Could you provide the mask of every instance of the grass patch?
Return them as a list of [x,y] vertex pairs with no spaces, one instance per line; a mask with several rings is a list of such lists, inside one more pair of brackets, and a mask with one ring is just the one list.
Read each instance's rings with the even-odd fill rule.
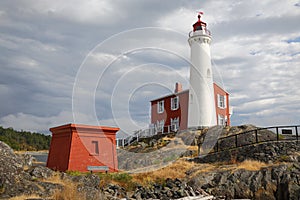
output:
[[54,173],[50,178],[42,180],[45,182],[48,182],[56,184],[59,184],[64,186],[66,183],[67,182],[61,179],[61,175],[60,172],[54,172]]
[[133,181],[133,177],[130,174],[122,172],[118,172],[114,173],[99,173],[98,175],[100,178],[100,187],[105,187],[105,185],[111,184],[115,184],[120,186],[123,187],[129,191],[131,191],[135,189],[137,185],[137,183]]
[[72,176],[77,176],[84,175],[87,174],[79,171],[66,171],[66,173]]
[[[69,180],[65,180],[61,179],[61,175],[60,172],[55,172],[53,176],[47,179],[43,180],[44,182],[48,182],[61,185],[63,186],[63,188],[62,190],[58,189],[55,191],[51,198],[51,199],[56,200],[85,200],[85,193],[79,192],[78,192],[77,188],[77,184]],[[79,174],[77,173],[73,172],[77,175]]]
[[242,162],[237,164],[236,170],[237,169],[243,169],[251,171],[257,171],[264,167],[265,167],[269,166],[265,163],[260,161],[252,160],[246,160]]
[[177,178],[184,178],[186,175],[186,171],[194,167],[195,165],[194,163],[186,161],[182,159],[180,159],[175,162],[163,168],[154,171],[141,173],[135,174],[132,175],[133,179],[133,181],[141,185],[145,186],[149,186],[150,184],[157,183],[157,182],[161,183],[168,178],[174,179]]
[[67,181],[65,181],[64,184],[64,188],[61,190],[56,190],[52,197],[52,199],[57,200],[85,200],[85,194],[81,192],[79,193],[77,189],[77,185],[75,183]]
[[42,198],[40,196],[36,195],[19,195],[21,196],[18,196],[14,197],[8,199],[10,200],[18,200],[33,199],[37,199]]
[[99,176],[101,180],[113,181],[118,182],[126,182],[131,180],[133,178],[127,173],[122,173],[116,172],[118,173],[99,173],[98,176]]
[[281,155],[278,160],[281,162],[290,162],[291,159],[290,158],[288,155]]

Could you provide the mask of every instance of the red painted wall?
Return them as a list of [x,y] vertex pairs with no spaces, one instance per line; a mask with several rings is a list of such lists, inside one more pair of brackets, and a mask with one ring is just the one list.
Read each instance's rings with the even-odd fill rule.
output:
[[48,167],[55,170],[64,171],[68,170],[69,159],[71,142],[72,138],[72,134],[71,129],[68,130],[57,130],[54,135],[54,133],[52,134],[52,138],[49,153],[48,155],[47,166]]
[[[171,118],[179,117],[180,122],[180,126],[179,130],[183,130],[187,129],[188,123],[188,110],[189,94],[189,90],[185,90],[183,91],[178,93],[165,96],[151,101],[151,123],[154,124],[158,121],[163,120],[165,120],[165,126],[171,125],[170,124],[170,122]],[[220,114],[226,116],[227,116],[227,124],[230,125],[229,106],[229,94],[216,84],[214,82],[214,93],[216,105],[216,117]],[[221,95],[226,96],[226,104],[227,104],[225,109],[218,108],[218,104],[217,94]],[[179,96],[179,109],[175,111],[171,110],[171,98],[176,97],[174,96]],[[162,100],[164,100],[164,112],[162,113],[158,113],[157,110],[158,102]]]
[[[171,124],[171,118],[179,117],[179,122],[180,126],[179,130],[183,130],[187,128],[188,107],[188,100],[189,96],[188,94],[188,90],[187,90],[174,94],[170,95],[151,101],[151,123],[153,124],[161,120],[165,120],[165,126],[167,126]],[[171,98],[177,97],[175,96],[179,96],[179,108],[176,110],[172,110],[171,107]],[[158,113],[157,110],[158,102],[162,100],[164,100],[164,112],[162,113]]]
[[50,130],[53,134],[48,157],[47,167],[57,170],[62,171],[70,170],[68,171],[76,171],[87,172],[87,166],[107,166],[110,172],[116,171],[118,170],[118,166],[116,148],[116,132],[120,129],[110,127],[81,125],[75,124],[69,124],[61,126],[52,128]]
[[[227,125],[230,125],[230,121],[229,108],[229,94],[216,84],[214,83],[215,102],[216,112],[216,116],[217,118],[219,114],[225,116],[227,116]],[[218,103],[217,94],[224,96],[226,96],[226,108],[220,108],[218,107]]]

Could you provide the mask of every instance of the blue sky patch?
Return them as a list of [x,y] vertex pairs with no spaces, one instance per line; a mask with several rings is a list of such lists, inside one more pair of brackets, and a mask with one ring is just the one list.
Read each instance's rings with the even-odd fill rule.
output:
[[285,42],[289,43],[299,43],[300,41],[300,36],[293,39],[290,39]]

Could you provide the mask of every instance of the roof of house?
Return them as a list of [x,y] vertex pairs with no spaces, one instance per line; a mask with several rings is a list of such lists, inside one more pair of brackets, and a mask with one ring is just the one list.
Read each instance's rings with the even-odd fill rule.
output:
[[[185,89],[187,90],[182,90],[181,92],[169,94],[155,99],[149,101],[151,102],[156,101],[167,98],[168,97],[175,96],[179,94],[189,92],[189,89]],[[218,85],[219,84],[214,83],[214,85],[215,85],[221,89],[227,94],[230,94],[228,92]]]
[[168,97],[174,96],[184,93],[189,92],[189,89],[185,89],[187,90],[183,90],[177,93],[174,93],[170,94],[157,98],[150,101],[151,102],[159,100],[164,99]]

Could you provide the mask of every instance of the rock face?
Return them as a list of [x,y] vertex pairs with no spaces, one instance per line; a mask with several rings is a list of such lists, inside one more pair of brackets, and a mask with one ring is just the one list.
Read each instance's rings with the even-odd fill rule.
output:
[[204,173],[195,177],[190,180],[189,185],[195,186],[200,184],[202,189],[211,194],[217,196],[223,196],[227,199],[258,199],[265,200],[263,199],[273,200],[299,200],[300,198],[300,171],[299,164],[294,164],[290,165],[281,165],[272,167],[264,168],[258,171],[249,171],[242,169],[237,170],[233,172],[231,171],[217,172]]
[[148,141],[141,141],[136,144],[133,148],[118,149],[117,156],[118,154],[118,161],[119,169],[129,171],[141,172],[139,171],[144,170],[159,168],[168,164],[174,161],[185,154],[186,154],[187,150],[187,146],[184,145],[183,139],[179,137],[175,137],[170,140],[164,140],[161,138],[158,139],[154,137],[152,138],[148,138]]
[[10,147],[4,143],[0,141],[0,197],[4,197],[6,198],[20,194],[27,194],[31,192],[32,191],[38,191],[39,189],[37,185],[30,182],[31,176],[23,171],[24,163],[20,157],[16,155]]
[[[32,167],[25,171],[24,166],[28,166],[28,162],[24,162],[24,157],[16,155],[10,147],[4,143],[0,141],[0,199],[7,199],[11,197],[22,195],[29,195],[34,194],[39,196],[43,199],[48,199],[53,195],[56,190],[62,190],[68,186],[46,180],[55,175],[59,175],[59,178],[66,183],[74,184],[80,195],[83,194],[83,198],[90,200],[97,199],[101,199],[105,200],[126,198],[129,199],[147,199],[151,198],[162,199],[174,199],[183,197],[199,195],[206,196],[208,195],[200,188],[191,188],[187,183],[177,179],[173,180],[167,179],[165,183],[159,184],[154,184],[149,187],[138,186],[134,191],[127,191],[123,188],[117,185],[109,184],[100,189],[100,183],[101,179],[97,175],[93,174],[74,176],[69,175],[65,173],[61,173],[55,172],[48,168],[41,166]],[[59,199],[64,198],[59,196]]]
[[155,183],[150,186],[146,187],[139,186],[132,192],[126,192],[125,189],[116,185],[109,185],[103,189],[106,196],[112,199],[116,199],[117,197],[122,198],[122,197],[131,200],[137,199],[137,200],[160,199],[164,200],[177,199],[185,197],[193,197],[197,196],[198,198],[202,197],[206,197],[211,196],[198,187],[193,188],[183,181],[178,179],[168,179],[163,183]]
[[[65,173],[59,173],[42,166],[30,167],[32,158],[16,155],[10,147],[4,143],[0,141],[0,199],[6,199],[23,194],[36,194],[45,199],[49,199],[56,190],[62,190],[67,186],[60,183],[47,182],[54,174],[59,175],[60,179],[75,184],[77,192],[85,195],[86,199],[102,199],[106,200],[111,199],[176,199],[191,196],[201,196],[213,195],[222,199],[266,199],[283,200],[287,199],[296,200],[300,200],[300,144],[295,141],[291,141],[268,143],[262,143],[232,150],[228,150],[196,158],[189,160],[198,163],[202,163],[229,162],[233,160],[237,162],[243,161],[247,159],[257,160],[272,164],[257,171],[251,171],[243,169],[230,170],[226,168],[221,170],[218,169],[205,172],[198,173],[196,169],[192,169],[186,172],[186,179],[168,179],[161,183],[155,183],[146,187],[135,185],[133,191],[127,191],[122,187],[115,184],[110,184],[100,187],[103,183],[99,176],[92,174],[76,176],[72,176]],[[164,140],[158,138],[149,140],[149,143],[142,143],[139,149],[148,150],[142,153],[136,152],[122,152],[123,159],[120,163],[123,169],[131,170],[137,167],[145,167],[157,164],[160,166],[181,156],[187,151],[186,144],[197,144],[198,140],[193,139],[198,135],[202,134],[195,133],[191,138],[183,134],[166,143],[166,145],[149,152],[149,146],[156,146],[155,141],[160,141],[159,144],[163,144]],[[233,128],[233,131],[238,132],[242,129],[237,129]],[[244,129],[249,129],[252,127],[245,126]]]
[[[29,163],[25,160],[24,162],[24,157],[16,155],[10,147],[4,143],[0,141],[0,199],[7,199],[11,197],[22,195],[28,195],[35,194],[43,198],[48,198],[53,195],[56,190],[63,190],[63,185],[56,183],[47,182],[48,178],[52,177],[55,172],[48,168],[41,166],[34,167],[30,168],[26,171],[24,170],[24,166],[28,166]],[[78,192],[86,194],[86,199],[97,199],[102,198],[102,193],[99,187],[100,179],[97,175],[78,176],[74,177],[68,175],[64,173],[61,173],[62,179],[67,179],[75,183],[76,183]]]
[[132,196],[135,199],[141,200],[142,199],[161,199],[166,200],[173,199],[177,199],[188,196],[192,197],[195,196],[201,197],[209,195],[199,188],[194,188],[190,187],[187,183],[180,181],[182,180],[176,179],[173,180],[168,178],[164,184],[154,184],[153,187],[149,188],[138,187],[135,192]]

